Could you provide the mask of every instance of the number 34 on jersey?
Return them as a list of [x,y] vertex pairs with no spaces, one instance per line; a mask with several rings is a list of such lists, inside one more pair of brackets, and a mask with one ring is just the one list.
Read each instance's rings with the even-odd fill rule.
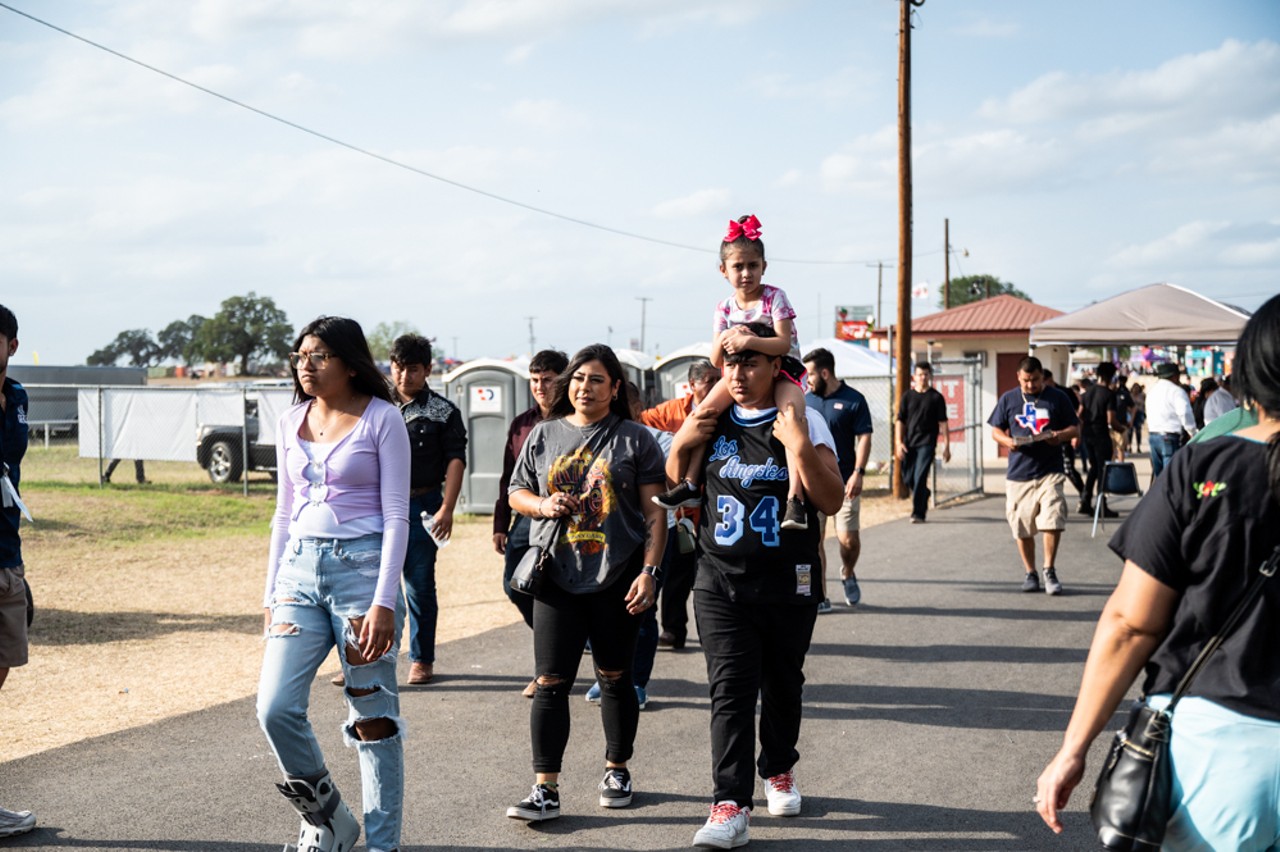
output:
[[712,533],[717,545],[728,547],[738,543],[749,530],[757,535],[761,543],[767,547],[776,547],[780,545],[779,499],[771,495],[763,497],[750,509],[737,497],[730,495],[718,495],[715,508],[720,517]]

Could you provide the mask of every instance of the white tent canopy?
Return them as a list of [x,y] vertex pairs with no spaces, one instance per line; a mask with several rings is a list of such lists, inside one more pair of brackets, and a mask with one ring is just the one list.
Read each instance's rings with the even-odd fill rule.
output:
[[[823,338],[810,341],[801,348],[801,353],[806,354],[816,348],[825,348],[832,352],[836,362],[836,376],[842,378],[887,377],[890,373],[891,360],[889,356],[871,350],[867,347],[834,338]],[[676,359],[693,357],[710,358],[711,343],[700,341],[669,353],[657,361],[656,368]]]
[[890,375],[892,359],[887,355],[873,351],[866,347],[835,338],[823,338],[810,341],[801,348],[802,355],[807,354],[816,348],[824,348],[832,352],[836,363],[836,378],[853,378],[886,377]]
[[1242,311],[1181,287],[1166,283],[1157,283],[1126,292],[1065,315],[1033,325],[1030,331],[1030,346],[1066,345],[1073,346],[1152,345],[1230,345],[1235,343],[1249,317]]

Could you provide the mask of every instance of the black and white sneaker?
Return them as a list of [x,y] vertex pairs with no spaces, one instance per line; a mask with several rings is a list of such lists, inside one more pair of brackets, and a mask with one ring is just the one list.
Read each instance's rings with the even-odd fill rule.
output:
[[558,788],[544,784],[534,784],[529,796],[517,804],[507,809],[507,817],[536,822],[554,819],[560,817],[560,805]]
[[604,776],[598,787],[600,793],[599,804],[606,808],[622,808],[631,804],[633,795],[630,775],[626,768],[607,768]]
[[799,498],[789,498],[787,503],[783,519],[780,525],[780,529],[795,530],[804,530],[808,528],[808,521],[805,504]]
[[686,507],[690,508],[699,506],[701,502],[701,493],[699,488],[687,480],[683,480],[675,486],[653,497],[653,502],[665,509],[672,511]]

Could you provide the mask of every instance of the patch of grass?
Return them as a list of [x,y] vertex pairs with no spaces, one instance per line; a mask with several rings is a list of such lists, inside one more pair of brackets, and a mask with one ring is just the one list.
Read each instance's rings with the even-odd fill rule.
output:
[[270,519],[275,508],[274,493],[251,494],[247,499],[238,493],[160,489],[151,486],[126,489],[101,489],[96,486],[42,485],[24,483],[24,497],[36,520],[34,524],[25,524],[22,533],[24,549],[55,547],[64,543],[96,543],[116,545],[165,539],[182,539],[241,534],[268,535]]
[[[22,464],[22,478],[24,490],[29,487],[99,486],[99,460],[95,457],[81,458],[74,444],[52,445],[47,448],[37,441],[30,446]],[[146,489],[198,489],[212,493],[241,494],[244,488],[241,483],[218,485],[211,482],[203,469],[194,462],[146,461],[145,468],[148,485],[135,485],[133,460],[123,460],[113,474],[112,482],[108,487],[113,490]],[[250,493],[275,493],[275,485],[266,473],[254,472],[249,474]]]

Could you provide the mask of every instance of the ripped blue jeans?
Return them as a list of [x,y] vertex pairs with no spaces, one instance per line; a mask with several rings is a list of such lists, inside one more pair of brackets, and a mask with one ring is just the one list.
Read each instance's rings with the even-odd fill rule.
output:
[[[403,807],[403,731],[396,678],[398,646],[405,615],[403,596],[397,596],[394,643],[385,656],[364,665],[352,665],[345,655],[358,642],[351,620],[364,616],[372,604],[381,558],[381,535],[375,534],[348,540],[291,539],[281,559],[272,601],[272,626],[267,637],[257,703],[258,718],[283,772],[290,777],[308,777],[325,771],[325,761],[307,716],[311,687],[318,669],[333,648],[337,645],[346,681],[344,692],[349,710],[343,729],[346,745],[356,747],[361,771],[365,837],[369,851],[395,849],[399,846]],[[356,734],[355,723],[375,719],[389,719],[397,732],[387,739],[361,741]],[[369,695],[352,694],[371,689]]]

